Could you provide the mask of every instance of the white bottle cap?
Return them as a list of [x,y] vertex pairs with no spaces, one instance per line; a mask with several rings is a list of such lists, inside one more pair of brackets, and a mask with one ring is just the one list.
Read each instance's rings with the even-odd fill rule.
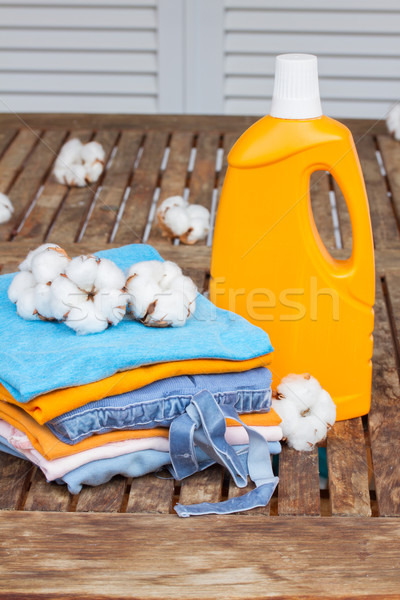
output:
[[276,57],[276,66],[273,97],[270,114],[273,117],[285,119],[307,119],[320,117],[322,113],[319,90],[318,76],[317,57],[309,54],[284,54]]

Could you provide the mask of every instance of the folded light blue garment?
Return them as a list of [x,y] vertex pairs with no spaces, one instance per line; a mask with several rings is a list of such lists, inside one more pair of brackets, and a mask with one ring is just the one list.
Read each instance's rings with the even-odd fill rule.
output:
[[163,379],[133,391],[90,403],[57,417],[46,424],[59,439],[68,444],[74,444],[94,434],[106,433],[112,430],[133,429],[146,429],[159,426],[169,426],[174,418],[183,413],[195,394],[202,390],[209,390],[218,404],[229,404],[235,407],[238,413],[265,412],[270,411],[271,401],[271,372],[266,368],[261,367],[238,373],[185,376],[180,376]]
[[[189,319],[184,327],[168,328],[149,328],[130,320],[123,320],[119,325],[99,334],[80,336],[63,324],[37,321],[29,322],[17,316],[15,306],[8,300],[7,290],[14,275],[5,275],[0,277],[0,381],[17,401],[24,403],[39,395],[57,389],[81,385],[100,380],[117,372],[149,364],[199,358],[216,358],[232,360],[244,360],[270,353],[272,348],[267,334],[238,315],[217,308],[203,296],[198,296],[195,314]],[[110,259],[124,270],[132,264],[144,260],[162,260],[156,250],[146,245],[134,244],[125,247],[99,252],[98,256]]]
[[16,450],[4,437],[0,436],[0,451],[2,451],[6,453],[25,460],[29,460],[24,455]]
[[[66,483],[69,491],[73,494],[79,493],[84,485],[96,486],[104,483],[108,481],[114,476],[119,474],[128,477],[136,477],[156,471],[161,468],[170,464],[170,453],[153,450],[144,450],[114,458],[104,459],[86,464],[64,475],[62,479],[55,480],[60,484]],[[208,457],[200,448],[196,447],[196,454],[199,464],[199,470],[206,468],[216,461],[210,461]],[[234,446],[242,462],[246,463],[248,452],[248,446]],[[279,454],[281,450],[281,446],[279,442],[268,442],[269,450],[271,454]]]

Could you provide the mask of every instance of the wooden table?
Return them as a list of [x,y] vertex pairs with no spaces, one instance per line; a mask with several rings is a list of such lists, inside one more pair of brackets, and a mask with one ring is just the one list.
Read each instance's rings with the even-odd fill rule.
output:
[[[178,499],[183,502],[215,501],[238,493],[218,466],[177,484],[169,479],[159,479],[151,475],[131,480],[118,477],[98,488],[85,487],[79,495],[71,496],[64,487],[47,483],[39,470],[22,460],[0,454],[0,598],[268,598],[400,598],[400,388],[399,384],[400,270],[400,144],[388,137],[383,123],[348,121],[356,140],[368,190],[375,241],[377,264],[377,287],[372,408],[369,416],[335,424],[326,441],[329,475],[328,489],[319,490],[318,452],[298,453],[284,446],[280,459],[280,483],[269,507],[241,515],[179,519],[171,508]],[[156,246],[164,257],[176,260],[195,280],[201,291],[207,291],[210,247],[205,244],[188,247],[172,245],[164,241],[152,220],[157,201],[189,189],[191,200],[215,210],[226,166],[226,155],[234,140],[254,119],[233,117],[205,117],[26,115],[22,118],[0,116],[0,190],[8,194],[16,207],[12,221],[0,227],[0,262],[2,273],[13,271],[28,250],[47,240],[62,244],[72,255],[144,240]],[[51,174],[55,157],[64,142],[73,136],[101,141],[109,157],[103,178],[90,189],[69,189],[55,182]],[[312,197],[315,219],[328,249],[339,256],[349,255],[351,244],[351,226],[340,191],[327,174],[313,180]],[[329,201],[335,196],[339,227],[334,232]],[[340,239],[344,249],[336,248]]]

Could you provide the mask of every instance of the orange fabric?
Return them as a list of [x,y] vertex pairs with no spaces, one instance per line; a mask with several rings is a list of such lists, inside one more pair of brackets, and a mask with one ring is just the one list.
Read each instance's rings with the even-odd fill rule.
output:
[[144,386],[158,380],[173,376],[186,375],[238,372],[267,365],[271,362],[271,354],[270,354],[243,361],[237,361],[217,359],[195,359],[184,361],[167,362],[143,366],[127,371],[117,373],[102,380],[85,385],[55,390],[37,397],[26,403],[18,403],[9,392],[0,383],[0,399],[19,406],[33,417],[38,423],[43,424],[60,415],[93,401],[99,400],[109,396],[121,394]]
[[[159,436],[168,438],[169,430],[163,427],[143,430],[117,430],[107,433],[92,436],[74,445],[68,445],[61,441],[44,425],[40,425],[28,414],[20,408],[9,403],[0,401],[0,417],[27,435],[32,444],[46,459],[51,460],[74,454],[82,451],[101,446],[107,443],[130,439],[145,438]],[[272,408],[269,413],[253,413],[241,416],[242,420],[248,425],[268,426],[279,425],[281,419]],[[237,426],[236,422],[228,419],[227,424]]]

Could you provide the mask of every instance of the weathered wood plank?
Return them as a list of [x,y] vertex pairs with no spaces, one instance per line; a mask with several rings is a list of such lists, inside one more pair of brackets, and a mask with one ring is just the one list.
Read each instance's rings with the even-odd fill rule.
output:
[[0,598],[79,598],[85,600],[102,598],[175,599],[181,597],[194,599],[257,598],[303,599],[308,600],[319,598],[392,600],[400,598],[397,566],[400,561],[400,523],[399,519],[283,518],[262,519],[257,515],[180,519],[174,515],[78,514],[3,512],[0,517],[2,559],[0,563]]
[[387,195],[387,189],[379,168],[375,153],[376,149],[374,139],[369,135],[363,137],[357,145],[357,147],[367,189],[372,224],[374,235],[375,247],[379,249],[384,248],[400,248],[400,237],[393,211]]
[[333,190],[335,194],[336,205],[339,223],[339,228],[341,237],[342,247],[347,250],[348,250],[345,254],[346,258],[350,256],[352,247],[352,230],[350,217],[346,202],[344,198],[343,194],[339,186],[336,181],[332,177],[333,185]]
[[22,170],[24,163],[29,156],[33,149],[39,142],[39,138],[41,134],[40,130],[21,129],[18,134],[7,148],[0,162],[0,192],[8,194],[11,187]]
[[[397,350],[393,343],[391,327],[381,286],[377,286],[376,305],[375,303],[376,323],[374,334],[373,383],[372,402],[368,422],[374,471],[376,492],[380,516],[396,516],[400,514],[400,466],[395,449],[400,446],[400,390],[398,366],[396,359]],[[395,277],[387,273],[387,283],[388,299],[394,312],[394,316],[399,318],[399,299],[398,294],[400,279],[400,274],[396,273]]]
[[197,137],[196,156],[193,171],[190,178],[189,195],[189,202],[195,204],[199,204],[204,206],[209,209],[211,208],[212,196],[215,185],[217,151],[219,144],[220,134],[217,132],[200,132]]
[[170,513],[172,509],[174,490],[174,480],[165,476],[158,477],[154,474],[149,474],[132,480],[126,511],[128,513]]
[[318,455],[318,450],[315,448],[309,452],[299,452],[290,448],[284,444],[279,459],[278,511],[280,516],[290,515],[303,516],[301,515],[318,516],[320,512],[319,474]]
[[33,465],[29,462],[2,452],[0,452],[0,510],[17,510],[20,506],[22,502],[32,474]]
[[120,511],[122,505],[127,482],[127,479],[121,476],[115,476],[108,482],[98,486],[93,487],[84,485],[82,490],[78,496],[75,508],[76,512],[97,512],[110,513]]
[[[32,211],[26,219],[21,229],[17,234],[16,238],[20,241],[21,238],[28,238],[32,240],[32,244],[38,245],[44,241],[47,233],[51,228],[51,224],[55,221],[57,214],[72,188],[66,186],[57,182],[53,174],[51,172],[44,184],[43,190],[38,198]],[[90,140],[93,131],[85,129],[86,130],[74,130],[65,138],[64,143],[69,139],[77,138],[85,143]]]
[[[71,242],[75,241],[78,234],[85,221],[91,202],[102,180],[103,174],[97,182],[82,188],[72,188],[66,197],[60,209],[57,213],[57,217],[50,231],[46,237],[46,241],[58,243],[61,245],[66,242]],[[104,148],[106,155],[106,163],[114,146],[118,133],[115,129],[100,131],[95,138]]]
[[398,141],[387,135],[381,135],[377,137],[378,146],[381,153],[392,197],[392,201],[397,221],[398,227],[400,227],[400,144]]
[[16,129],[5,129],[0,131],[0,160],[5,153],[12,142],[18,134],[20,132]]
[[328,251],[336,247],[333,223],[331,215],[331,208],[329,194],[330,190],[329,175],[323,171],[316,171],[311,175],[310,182],[310,193],[312,210],[316,226],[323,242]]
[[89,220],[85,229],[80,231],[79,240],[83,239],[87,242],[92,241],[102,245],[107,244],[111,236],[120,205],[123,199],[126,188],[133,173],[135,162],[143,135],[141,132],[133,131],[124,131],[122,134],[118,144],[117,152],[107,173],[102,183],[101,190],[92,201],[92,205],[90,209]]
[[[194,136],[193,132],[174,132],[171,137],[168,160],[166,168],[162,175],[159,200],[158,199],[157,208],[167,197],[178,195],[183,196],[188,174],[189,159],[193,143]],[[154,214],[152,225],[148,241],[151,244],[158,241],[162,238],[162,234],[157,222],[156,214]]]
[[48,483],[40,470],[36,468],[29,491],[28,491],[24,505],[24,510],[29,511],[68,511],[72,497],[69,493],[67,487],[64,485],[61,486],[55,483]]
[[203,502],[219,502],[221,499],[222,488],[224,473],[222,468],[218,465],[213,465],[205,470],[195,474],[182,481],[181,486],[179,501],[182,504],[191,504]]
[[132,183],[131,191],[128,197],[114,241],[120,244],[140,242],[143,238],[144,233],[154,194],[159,178],[162,161],[168,138],[167,132],[151,131],[146,136],[143,152],[139,165],[134,175]]
[[24,165],[23,170],[9,192],[9,196],[14,206],[14,213],[12,218],[7,224],[8,233],[0,234],[0,239],[4,240],[15,237],[27,213],[31,208],[34,202],[42,184],[49,173],[65,138],[65,133],[61,130],[55,131],[47,131],[41,136],[39,141],[35,146],[33,151]]
[[329,490],[332,515],[339,516],[371,516],[371,510],[369,492],[367,453],[361,417],[347,421],[337,422],[327,435],[327,454],[329,478]]

